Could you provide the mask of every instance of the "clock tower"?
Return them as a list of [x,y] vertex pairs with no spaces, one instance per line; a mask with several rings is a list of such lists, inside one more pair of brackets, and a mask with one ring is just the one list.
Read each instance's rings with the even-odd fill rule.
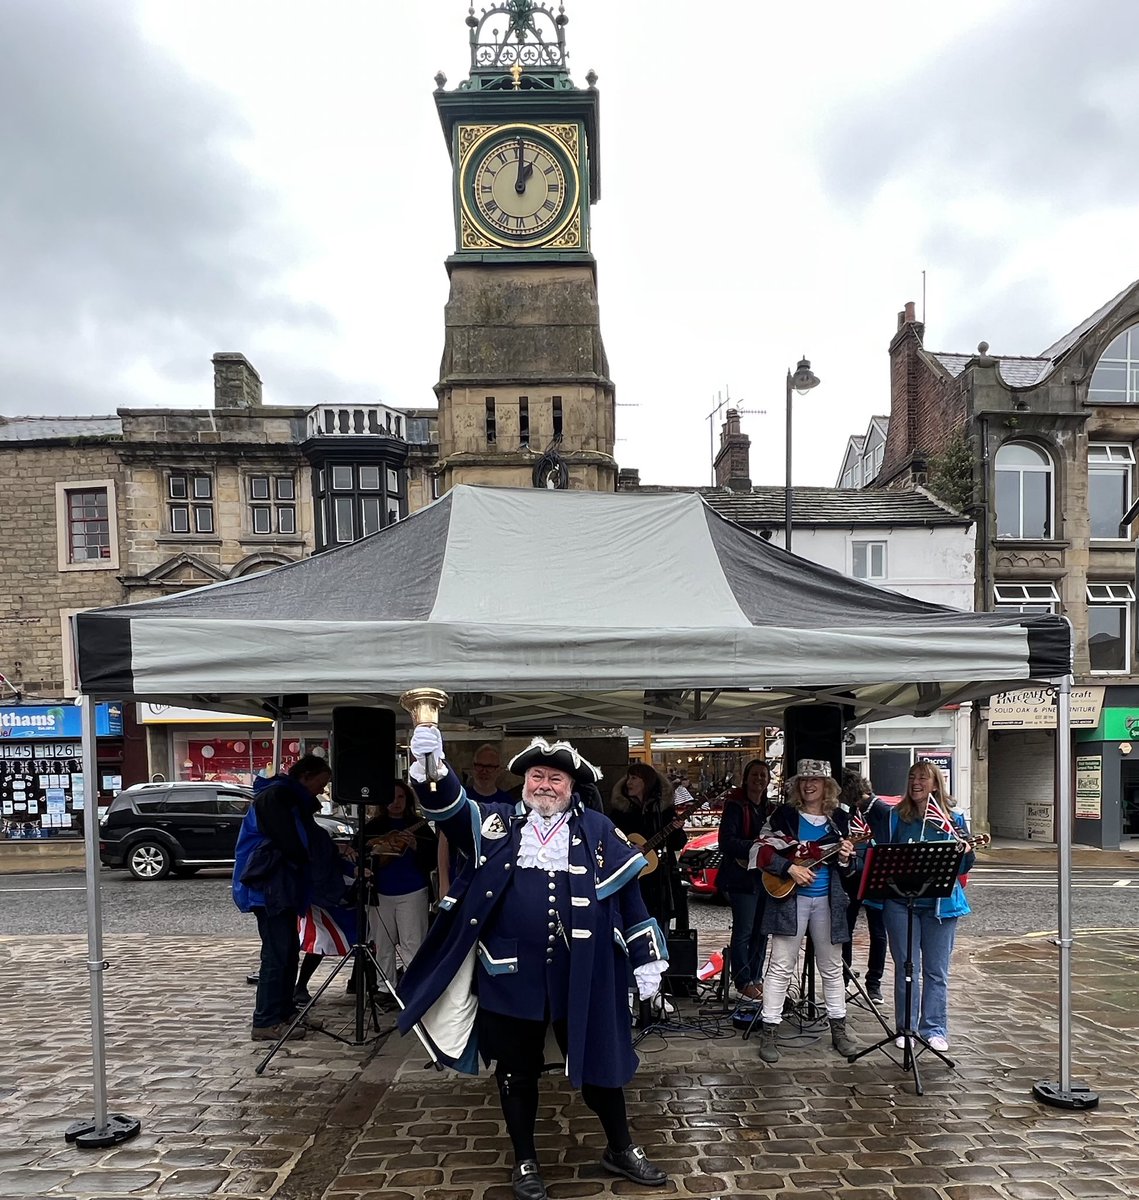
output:
[[441,491],[459,483],[614,490],[614,392],[600,330],[595,261],[590,251],[590,211],[599,196],[599,97],[592,72],[582,90],[569,77],[565,42],[566,12],[535,0],[505,0],[468,15],[471,53],[470,77],[448,92],[444,75],[437,76],[436,103],[452,162],[456,250],[447,260],[450,283],[440,381],[438,385]]

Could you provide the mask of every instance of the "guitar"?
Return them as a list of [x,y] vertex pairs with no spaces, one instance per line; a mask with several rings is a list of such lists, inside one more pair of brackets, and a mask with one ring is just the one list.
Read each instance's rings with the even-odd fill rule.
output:
[[713,797],[704,797],[676,813],[675,818],[655,834],[648,838],[635,832],[626,835],[630,844],[641,852],[646,859],[646,865],[639,874],[639,878],[646,877],[655,871],[659,863],[659,856],[655,851],[666,841],[670,834],[681,827],[689,815],[710,803]]
[[394,829],[383,835],[369,839],[367,844],[369,852],[375,856],[379,867],[384,866],[401,857],[407,850],[396,851],[382,848],[384,843],[394,833],[413,834],[428,824],[427,819],[420,819],[404,829],[398,830]]
[[[763,869],[761,875],[763,886],[768,895],[774,899],[783,899],[793,894],[798,885],[791,879]],[[802,852],[803,848],[815,843],[799,843],[795,857],[798,865],[806,866],[813,870],[828,859],[838,854],[842,842],[837,842],[818,853],[818,857],[812,858]],[[871,839],[871,833],[851,833],[846,839],[856,845]]]

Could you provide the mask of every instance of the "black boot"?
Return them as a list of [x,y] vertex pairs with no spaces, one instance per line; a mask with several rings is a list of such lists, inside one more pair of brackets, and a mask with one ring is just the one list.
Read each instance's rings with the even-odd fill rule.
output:
[[848,1059],[859,1052],[859,1046],[848,1034],[845,1017],[829,1019],[832,1037],[832,1045],[840,1055]]
[[761,1028],[759,1054],[762,1061],[771,1064],[777,1063],[780,1058],[780,1052],[778,1046],[778,1025],[761,1021]]
[[613,1174],[622,1175],[635,1182],[647,1186],[656,1187],[664,1185],[668,1178],[665,1173],[649,1161],[641,1148],[635,1145],[631,1145],[622,1151],[615,1151],[608,1147],[603,1153],[601,1161],[603,1168]]
[[528,1159],[519,1162],[513,1169],[511,1179],[514,1196],[519,1200],[547,1200],[547,1190],[541,1176],[539,1166],[536,1160]]

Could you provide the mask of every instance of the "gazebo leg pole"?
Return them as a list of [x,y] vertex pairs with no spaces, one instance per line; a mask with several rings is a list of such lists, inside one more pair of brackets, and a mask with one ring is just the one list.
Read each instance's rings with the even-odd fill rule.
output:
[[98,787],[94,697],[84,696],[81,701],[84,804],[83,809],[88,936],[88,967],[90,986],[94,1115],[93,1120],[78,1120],[65,1129],[65,1140],[81,1148],[101,1148],[125,1142],[140,1132],[140,1122],[133,1117],[108,1113],[103,992],[103,974],[108,965],[103,956],[100,881]]
[[1042,1103],[1059,1108],[1085,1110],[1098,1106],[1099,1096],[1088,1087],[1071,1081],[1071,1029],[1072,1019],[1071,952],[1073,943],[1071,906],[1072,892],[1072,831],[1073,817],[1070,704],[1072,678],[1069,674],[1060,681],[1057,698],[1057,746],[1056,755],[1058,819],[1058,935],[1056,942],[1059,952],[1059,1071],[1057,1080],[1040,1081],[1033,1085],[1033,1096]]

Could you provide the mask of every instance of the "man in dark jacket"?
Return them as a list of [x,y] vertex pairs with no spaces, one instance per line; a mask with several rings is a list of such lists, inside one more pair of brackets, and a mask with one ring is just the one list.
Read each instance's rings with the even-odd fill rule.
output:
[[[319,806],[316,797],[332,779],[327,760],[308,754],[258,792],[243,821],[237,844],[232,886],[234,902],[241,911],[254,912],[262,944],[251,1039],[277,1041],[291,1020],[299,959],[298,914],[308,908],[312,882],[310,847],[316,839],[313,817]],[[303,1027],[296,1029],[293,1037],[304,1037]]]

